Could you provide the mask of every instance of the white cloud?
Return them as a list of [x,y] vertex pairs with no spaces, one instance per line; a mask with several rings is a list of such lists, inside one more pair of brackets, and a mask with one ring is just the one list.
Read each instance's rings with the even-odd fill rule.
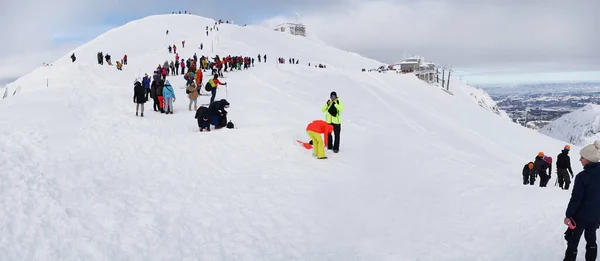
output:
[[307,33],[316,35],[325,41],[339,47],[364,54],[385,62],[394,62],[402,58],[404,51],[425,56],[427,59],[457,67],[487,67],[501,69],[509,68],[515,71],[536,68],[541,64],[548,70],[600,69],[600,54],[597,50],[600,40],[600,35],[596,28],[598,24],[595,12],[600,9],[600,1],[590,0],[551,2],[538,0],[520,1],[511,0],[465,1],[428,0],[422,1],[386,0],[368,1],[364,0],[336,5],[329,8],[314,10],[302,18],[307,27]]

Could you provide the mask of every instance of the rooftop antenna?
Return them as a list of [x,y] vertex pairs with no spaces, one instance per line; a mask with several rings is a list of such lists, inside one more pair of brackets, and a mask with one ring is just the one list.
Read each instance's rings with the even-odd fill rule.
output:
[[296,24],[300,24],[300,14],[296,12],[295,14],[296,18],[295,16],[296,19],[295,22]]

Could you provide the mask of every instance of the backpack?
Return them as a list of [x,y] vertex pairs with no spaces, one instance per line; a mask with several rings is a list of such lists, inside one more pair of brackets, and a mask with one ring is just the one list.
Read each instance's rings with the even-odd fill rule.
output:
[[208,92],[213,92],[211,91],[215,88],[209,83],[211,82],[207,82],[205,86],[205,90]]
[[338,111],[336,107],[335,107],[333,103],[329,106],[328,112],[332,117],[336,117],[338,113]]
[[226,128],[231,129],[235,128],[234,127],[234,124],[230,121],[229,121],[226,126]]

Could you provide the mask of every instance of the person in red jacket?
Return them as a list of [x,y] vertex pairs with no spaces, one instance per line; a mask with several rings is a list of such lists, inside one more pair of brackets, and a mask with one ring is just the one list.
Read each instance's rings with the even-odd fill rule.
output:
[[[307,125],[306,131],[310,138],[311,138],[315,156],[319,159],[328,159],[325,155],[324,146],[328,145],[328,136],[333,130],[333,126],[322,120],[315,120]],[[321,134],[324,134],[324,144],[321,135]]]

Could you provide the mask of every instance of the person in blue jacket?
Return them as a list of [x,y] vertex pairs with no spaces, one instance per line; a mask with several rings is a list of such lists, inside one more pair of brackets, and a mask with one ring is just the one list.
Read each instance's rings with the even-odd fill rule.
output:
[[142,80],[143,87],[145,88],[147,95],[150,95],[150,87],[151,79],[146,72],[145,75]]
[[584,169],[576,176],[571,197],[565,214],[564,223],[570,227],[565,233],[565,237],[567,244],[564,261],[576,261],[577,250],[580,239],[583,233],[587,243],[586,248],[585,261],[596,260],[597,253],[596,232],[600,224],[600,139],[591,144],[581,149],[580,154],[580,161]]
[[173,87],[172,86],[168,80],[167,80],[163,88],[163,97],[165,101],[165,113],[168,114],[173,114],[173,103],[176,99]]

